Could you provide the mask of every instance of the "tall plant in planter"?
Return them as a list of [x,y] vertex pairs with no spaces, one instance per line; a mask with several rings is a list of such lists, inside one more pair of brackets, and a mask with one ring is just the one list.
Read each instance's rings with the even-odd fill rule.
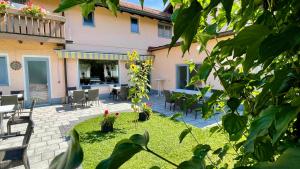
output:
[[[132,108],[135,113],[142,113],[147,115],[148,117],[148,118],[145,119],[149,119],[148,112],[144,112],[142,100],[145,99],[149,99],[148,93],[151,92],[147,89],[151,87],[150,86],[148,77],[150,73],[152,66],[152,61],[150,60],[141,60],[140,56],[139,55],[136,51],[131,52],[133,53],[128,53],[129,59],[129,66],[130,64],[128,75],[130,76],[130,80],[129,80],[131,87],[129,92],[129,96],[131,99],[132,104]],[[143,121],[143,120],[139,118],[139,120]],[[141,117],[141,115],[138,116]]]

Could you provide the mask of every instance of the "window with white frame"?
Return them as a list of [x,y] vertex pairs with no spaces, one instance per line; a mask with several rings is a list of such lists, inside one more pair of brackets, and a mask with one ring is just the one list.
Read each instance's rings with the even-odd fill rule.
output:
[[6,56],[0,56],[0,86],[8,85],[9,84],[8,75],[8,69],[7,60]]
[[168,24],[162,23],[158,23],[158,36],[160,37],[167,38],[171,38],[172,36],[172,26]]
[[[193,71],[191,72],[188,65],[177,65],[176,73],[177,77],[177,89],[195,90],[200,87],[201,87],[201,84],[198,84],[187,86],[190,81],[192,78],[192,77],[196,75],[196,71]],[[199,69],[201,65],[200,64],[196,64],[196,68],[194,69],[198,70]]]
[[115,84],[119,83],[119,68],[118,61],[114,60],[94,60],[80,59],[79,62],[80,83],[80,85],[88,85],[109,84]]

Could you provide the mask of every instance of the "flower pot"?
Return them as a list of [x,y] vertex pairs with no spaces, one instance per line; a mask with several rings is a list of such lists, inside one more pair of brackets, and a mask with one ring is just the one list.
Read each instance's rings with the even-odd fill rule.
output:
[[101,127],[101,132],[108,133],[109,132],[113,132],[114,128],[113,129],[113,125],[109,124],[102,124]]
[[139,118],[138,121],[145,121],[149,120],[149,115],[148,114],[144,112],[140,112],[139,114]]

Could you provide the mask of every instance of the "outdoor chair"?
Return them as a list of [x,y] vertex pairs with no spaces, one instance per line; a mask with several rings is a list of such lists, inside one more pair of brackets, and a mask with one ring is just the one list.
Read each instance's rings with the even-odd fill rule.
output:
[[17,95],[11,95],[9,96],[1,96],[1,104],[2,106],[9,105],[14,105],[16,106],[16,110],[19,110],[19,104]]
[[121,86],[120,91],[118,94],[118,98],[120,98],[122,100],[127,100],[128,99],[129,91],[129,87],[123,86]]
[[85,92],[83,91],[73,91],[73,96],[71,98],[71,107],[73,107],[75,103],[76,104],[81,104],[83,107],[86,101],[85,94]]
[[2,91],[0,91],[0,96],[2,96]]
[[85,85],[86,86],[82,86],[82,90],[92,89],[91,88],[91,86]]
[[174,98],[173,100],[172,95],[170,91],[168,90],[163,90],[163,94],[165,97],[165,108],[166,110],[167,102],[170,106],[170,110],[171,112],[171,107],[172,107],[174,103]]
[[77,87],[67,87],[67,95],[66,102],[69,103],[71,102],[71,96],[70,92],[73,91],[77,90]]
[[181,93],[175,93],[175,91],[172,95],[172,99],[174,99],[173,110],[174,112],[176,108],[180,108],[178,109],[182,111],[187,111],[187,106],[185,105],[186,99],[186,98],[185,94]]
[[[18,116],[12,115],[9,119],[7,123],[7,130],[8,134],[11,134],[11,126],[14,125],[28,123],[29,123],[31,119],[32,121],[32,116],[33,110],[35,106],[36,102],[37,101],[33,100],[29,111],[27,112],[18,112],[22,115],[20,116]],[[29,115],[23,115],[21,114],[26,114],[25,113]]]
[[191,112],[195,111],[195,119],[197,119],[198,112],[202,110],[200,110],[198,109],[202,106],[201,97],[199,100],[196,95],[194,95],[186,94],[185,97],[186,97],[185,104],[184,103],[186,110],[186,114],[187,116],[188,112],[193,113]]
[[21,90],[17,91],[11,91],[10,94],[12,95],[16,95],[21,94],[22,96],[23,97],[18,97],[18,101],[21,109],[22,108],[23,109],[25,104],[24,97],[24,90]]
[[97,102],[98,106],[99,104],[99,89],[95,89],[91,90],[88,90],[87,101],[88,102]]
[[22,144],[22,146],[11,147],[9,148],[4,149],[0,149],[0,168],[2,169],[6,169],[15,167],[19,166],[24,165],[25,169],[30,169],[30,166],[27,153],[27,150],[30,139],[34,129],[34,124],[32,120],[31,119],[28,123],[27,128],[25,134],[16,135],[12,136],[6,136],[8,137],[4,139],[7,139],[22,136],[24,136]]

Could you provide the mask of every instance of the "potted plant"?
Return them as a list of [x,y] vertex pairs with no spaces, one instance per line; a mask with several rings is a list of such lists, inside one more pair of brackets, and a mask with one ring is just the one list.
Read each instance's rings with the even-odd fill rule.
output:
[[107,133],[109,132],[113,132],[114,128],[113,126],[116,119],[119,115],[119,113],[111,114],[110,114],[108,110],[105,110],[104,115],[104,119],[101,123],[101,132]]
[[153,106],[149,103],[143,103],[142,106],[142,110],[139,114],[139,119],[137,120],[142,121],[146,121],[150,119],[150,116],[152,112],[151,106]]
[[5,0],[0,0],[0,14],[4,14],[9,7],[10,7],[10,2]]
[[28,16],[30,16],[36,18],[43,18],[47,13],[47,11],[43,8],[37,5],[32,4],[32,2],[30,1],[27,3],[26,3],[25,7],[24,7],[21,9],[22,13]]

